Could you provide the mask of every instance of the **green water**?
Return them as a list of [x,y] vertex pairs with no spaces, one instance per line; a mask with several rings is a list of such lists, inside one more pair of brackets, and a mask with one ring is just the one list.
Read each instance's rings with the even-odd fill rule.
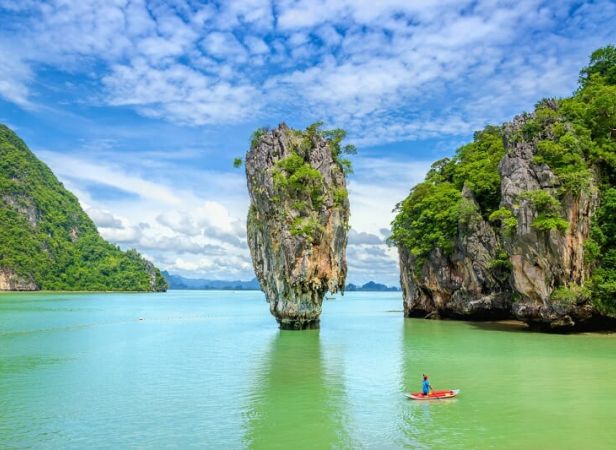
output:
[[[373,448],[614,448],[616,437],[616,335],[549,335],[520,331],[514,326],[402,319],[400,293],[352,293],[325,304],[321,330],[298,332],[278,331],[260,292],[185,292],[177,291],[164,294],[12,294],[0,296],[0,448]],[[434,388],[461,388],[460,398],[437,402],[412,402],[402,396],[405,389],[418,390],[423,372],[430,374]]]

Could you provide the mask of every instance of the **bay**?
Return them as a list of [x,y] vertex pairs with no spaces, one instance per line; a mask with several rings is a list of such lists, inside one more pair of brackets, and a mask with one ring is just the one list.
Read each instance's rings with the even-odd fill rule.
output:
[[[298,332],[278,330],[261,292],[171,291],[164,294],[69,294],[25,293],[0,295],[0,448],[377,448],[611,448],[616,440],[616,335],[596,333],[565,335],[531,333],[515,323],[499,324],[403,319],[401,294],[356,292],[324,302],[321,329]],[[434,388],[461,388],[458,399],[415,403],[404,398],[404,391],[419,389],[423,372],[429,374]]]

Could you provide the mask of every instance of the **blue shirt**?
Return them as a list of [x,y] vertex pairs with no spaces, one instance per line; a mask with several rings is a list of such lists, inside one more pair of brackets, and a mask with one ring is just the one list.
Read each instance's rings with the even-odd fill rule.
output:
[[428,380],[424,380],[422,386],[422,390],[424,395],[427,395],[430,391],[430,384]]

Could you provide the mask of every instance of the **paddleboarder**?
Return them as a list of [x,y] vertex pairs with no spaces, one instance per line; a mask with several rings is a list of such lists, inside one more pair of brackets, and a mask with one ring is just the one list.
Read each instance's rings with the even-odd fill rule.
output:
[[428,379],[428,376],[424,374],[423,376],[422,391],[424,395],[429,395],[432,390],[432,388]]

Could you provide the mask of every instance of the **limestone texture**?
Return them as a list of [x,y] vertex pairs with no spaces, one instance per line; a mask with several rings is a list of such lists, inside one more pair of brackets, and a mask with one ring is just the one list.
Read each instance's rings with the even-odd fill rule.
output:
[[9,268],[0,268],[0,291],[34,291],[40,289],[33,280],[27,279],[16,274]]
[[247,237],[255,273],[270,305],[270,310],[282,329],[318,328],[323,298],[326,292],[343,292],[347,270],[346,252],[349,211],[344,172],[330,141],[317,132],[291,130],[284,123],[272,130],[263,130],[254,139],[244,162],[251,202],[247,222]]
[[[490,268],[491,261],[495,258],[499,245],[498,235],[486,221],[480,217],[475,217],[472,221],[460,224],[453,252],[449,256],[437,248],[431,252],[417,274],[415,270],[417,260],[405,247],[399,247],[399,253],[401,273],[401,285],[403,292],[405,316],[424,317],[436,318],[445,317],[487,319],[499,319],[508,317],[511,306],[511,290],[506,279],[507,275]],[[463,189],[463,197],[474,203],[473,194],[467,189]]]
[[[552,296],[558,287],[572,288],[585,285],[592,273],[592,264],[584,259],[584,245],[591,235],[591,222],[599,204],[597,183],[594,174],[590,177],[590,185],[577,194],[558,195],[560,181],[550,168],[537,160],[537,142],[550,136],[536,136],[532,139],[520,138],[528,122],[534,118],[533,114],[523,114],[501,128],[505,151],[498,168],[500,179],[500,207],[509,210],[517,222],[514,230],[508,234],[499,224],[491,223],[479,214],[458,223],[457,233],[453,239],[453,250],[447,253],[438,248],[433,249],[420,263],[404,245],[398,245],[405,316],[411,317],[442,318],[446,317],[472,320],[495,319],[519,319],[538,329],[557,331],[614,326],[614,318],[603,315],[593,305],[591,299],[581,295],[569,302],[556,301]],[[540,191],[558,199],[557,215],[568,223],[565,229],[556,228],[543,230],[532,225],[541,212],[526,193]],[[472,205],[475,201],[472,191],[465,186],[461,196]],[[493,263],[500,258],[500,266]],[[556,108],[555,104],[547,104],[551,108]]]

